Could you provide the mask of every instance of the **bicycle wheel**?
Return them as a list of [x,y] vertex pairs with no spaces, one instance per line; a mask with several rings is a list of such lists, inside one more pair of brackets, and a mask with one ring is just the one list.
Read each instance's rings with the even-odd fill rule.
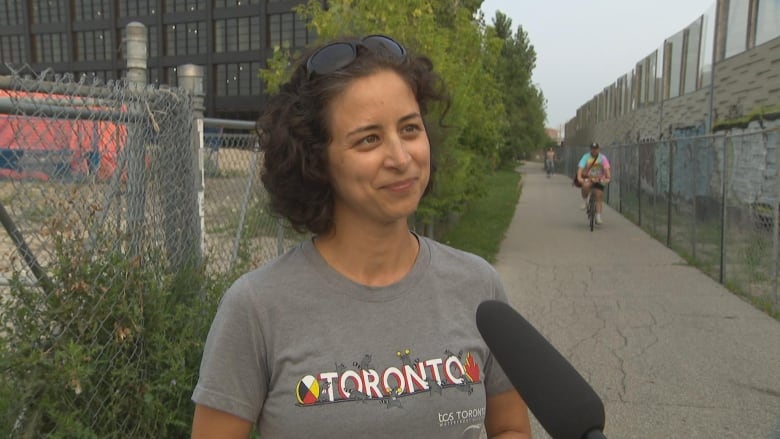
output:
[[595,220],[596,212],[595,199],[591,193],[588,197],[588,216],[590,231],[592,232],[594,229]]

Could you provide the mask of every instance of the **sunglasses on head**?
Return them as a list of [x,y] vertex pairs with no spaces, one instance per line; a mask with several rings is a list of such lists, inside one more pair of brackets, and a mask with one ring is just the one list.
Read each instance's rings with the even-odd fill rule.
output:
[[356,59],[358,46],[363,46],[375,52],[383,51],[395,58],[401,58],[407,53],[402,45],[389,37],[381,35],[370,35],[363,38],[358,42],[338,42],[329,44],[319,49],[309,57],[306,63],[307,78],[310,79],[314,74],[323,75],[333,73],[349,65]]

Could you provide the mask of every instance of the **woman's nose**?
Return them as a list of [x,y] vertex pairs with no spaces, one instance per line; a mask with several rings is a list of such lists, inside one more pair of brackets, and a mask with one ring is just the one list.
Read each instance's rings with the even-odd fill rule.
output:
[[411,160],[411,156],[408,151],[403,140],[399,138],[396,138],[388,142],[388,149],[387,156],[385,160],[385,167],[404,168]]

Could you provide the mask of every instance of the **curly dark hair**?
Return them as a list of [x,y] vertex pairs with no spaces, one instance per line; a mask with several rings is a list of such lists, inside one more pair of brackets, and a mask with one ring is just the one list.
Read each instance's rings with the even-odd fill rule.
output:
[[[393,56],[382,50],[374,50],[361,44],[359,38],[348,37],[329,42],[308,51],[297,60],[290,80],[281,87],[280,91],[269,99],[257,123],[257,130],[260,135],[260,147],[264,154],[261,180],[270,197],[270,208],[273,213],[287,219],[296,231],[322,234],[331,229],[333,222],[334,197],[328,169],[327,148],[331,140],[328,124],[327,105],[356,79],[368,76],[380,70],[393,70],[409,85],[415,96],[423,118],[427,114],[431,103],[440,101],[443,105],[442,118],[451,104],[443,80],[433,69],[433,63],[428,57],[407,52],[403,57]],[[309,56],[324,46],[336,42],[346,42],[356,45],[355,61],[333,73],[308,75],[306,64]],[[430,192],[436,167],[431,153],[431,177],[424,194]]]

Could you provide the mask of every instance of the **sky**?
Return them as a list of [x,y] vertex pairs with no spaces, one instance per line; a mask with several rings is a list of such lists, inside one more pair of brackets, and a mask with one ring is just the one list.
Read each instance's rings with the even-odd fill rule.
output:
[[491,25],[497,9],[512,19],[513,33],[521,25],[536,52],[537,60],[532,80],[542,91],[547,101],[547,127],[563,130],[564,124],[575,116],[577,109],[619,78],[633,69],[636,63],[660,47],[664,41],[686,27],[716,4],[714,0],[483,0],[482,7],[486,22]]

